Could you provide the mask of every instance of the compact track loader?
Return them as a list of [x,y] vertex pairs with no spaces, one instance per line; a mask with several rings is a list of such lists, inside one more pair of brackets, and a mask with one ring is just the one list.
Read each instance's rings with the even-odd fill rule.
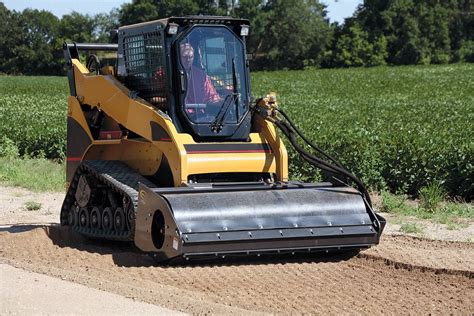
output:
[[[67,192],[61,211],[61,223],[88,237],[120,241],[133,241],[138,248],[153,255],[158,260],[183,259],[338,250],[367,248],[378,243],[386,221],[373,211],[368,193],[359,179],[309,141],[278,106],[274,94],[254,101],[251,96],[248,62],[245,43],[249,30],[248,20],[225,17],[175,17],[118,28],[118,44],[64,44],[64,52],[68,73],[69,87],[67,129]],[[287,152],[280,135],[285,135],[302,158],[332,176],[330,182],[304,183],[288,180]],[[100,60],[95,51],[117,54],[112,63]],[[79,51],[90,52],[85,64],[81,63]],[[310,146],[316,155],[307,151]],[[300,139],[307,145],[297,144]]]

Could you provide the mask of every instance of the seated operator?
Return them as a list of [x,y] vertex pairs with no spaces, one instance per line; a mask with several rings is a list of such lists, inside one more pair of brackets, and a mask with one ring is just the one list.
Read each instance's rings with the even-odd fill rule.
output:
[[187,91],[185,99],[185,104],[191,106],[187,109],[188,113],[192,113],[191,108],[193,104],[196,107],[201,104],[206,104],[213,103],[217,104],[221,99],[214,86],[211,80],[202,67],[195,65],[194,58],[194,50],[190,43],[185,43],[180,45],[181,55],[181,62],[186,72],[187,80]]

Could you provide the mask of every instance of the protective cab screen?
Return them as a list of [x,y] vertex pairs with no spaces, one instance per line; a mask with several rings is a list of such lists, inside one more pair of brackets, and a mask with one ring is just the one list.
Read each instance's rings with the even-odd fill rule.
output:
[[196,27],[185,37],[179,43],[179,53],[181,65],[185,79],[184,105],[184,112],[192,123],[212,123],[218,121],[222,123],[237,123],[248,110],[247,84],[245,79],[244,58],[244,51],[242,42],[226,27]]

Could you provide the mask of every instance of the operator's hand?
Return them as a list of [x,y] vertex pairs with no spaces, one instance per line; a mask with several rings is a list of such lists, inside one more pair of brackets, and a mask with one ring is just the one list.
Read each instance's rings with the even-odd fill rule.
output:
[[219,94],[215,93],[217,94],[212,95],[210,98],[209,103],[213,105],[219,105],[219,104],[222,100]]

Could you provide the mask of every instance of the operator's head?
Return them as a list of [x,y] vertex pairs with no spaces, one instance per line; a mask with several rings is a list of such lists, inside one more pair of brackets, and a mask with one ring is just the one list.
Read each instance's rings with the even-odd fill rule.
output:
[[190,43],[184,43],[180,45],[181,59],[183,65],[186,70],[187,70],[191,69],[192,63],[193,65],[194,55],[194,50]]

